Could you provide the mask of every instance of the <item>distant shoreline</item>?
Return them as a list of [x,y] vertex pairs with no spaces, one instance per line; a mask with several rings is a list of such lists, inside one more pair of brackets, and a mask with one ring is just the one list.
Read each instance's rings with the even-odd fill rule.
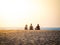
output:
[[[24,27],[0,27],[0,30],[24,30]],[[60,27],[40,27],[41,30],[60,30]],[[34,28],[34,30],[35,30],[35,29]]]

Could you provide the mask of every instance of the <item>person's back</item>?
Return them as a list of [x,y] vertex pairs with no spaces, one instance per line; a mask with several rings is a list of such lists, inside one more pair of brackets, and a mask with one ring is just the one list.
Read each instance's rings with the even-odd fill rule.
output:
[[25,26],[25,30],[28,30],[28,26],[26,24]]
[[32,23],[29,28],[29,30],[33,30],[33,28]]
[[36,30],[40,30],[40,27],[38,23],[35,29]]

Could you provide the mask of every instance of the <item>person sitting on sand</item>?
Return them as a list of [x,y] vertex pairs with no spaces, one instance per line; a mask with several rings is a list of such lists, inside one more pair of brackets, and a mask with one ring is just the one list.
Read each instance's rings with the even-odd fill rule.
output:
[[28,30],[28,25],[26,23],[25,28],[25,30]]
[[31,23],[29,29],[29,30],[33,30],[33,27]]
[[35,29],[36,30],[40,30],[40,27],[38,23]]

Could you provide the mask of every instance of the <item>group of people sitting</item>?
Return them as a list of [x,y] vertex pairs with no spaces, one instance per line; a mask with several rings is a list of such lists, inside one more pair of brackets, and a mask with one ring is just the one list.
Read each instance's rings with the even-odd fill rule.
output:
[[[37,26],[36,25],[35,30],[40,30],[40,27],[38,23]],[[30,24],[29,29],[29,30],[33,30],[34,29],[32,25],[33,24]],[[28,25],[26,23],[25,28],[25,30],[28,30]]]

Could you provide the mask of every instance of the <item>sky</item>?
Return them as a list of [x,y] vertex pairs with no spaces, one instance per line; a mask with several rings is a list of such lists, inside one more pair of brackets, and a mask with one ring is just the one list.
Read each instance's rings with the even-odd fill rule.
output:
[[30,25],[32,22],[33,26],[36,26],[36,24],[40,24],[41,27],[60,27],[60,14],[59,5],[60,7],[59,2],[60,4],[59,0],[0,0],[0,27],[23,27],[26,25],[24,24]]

